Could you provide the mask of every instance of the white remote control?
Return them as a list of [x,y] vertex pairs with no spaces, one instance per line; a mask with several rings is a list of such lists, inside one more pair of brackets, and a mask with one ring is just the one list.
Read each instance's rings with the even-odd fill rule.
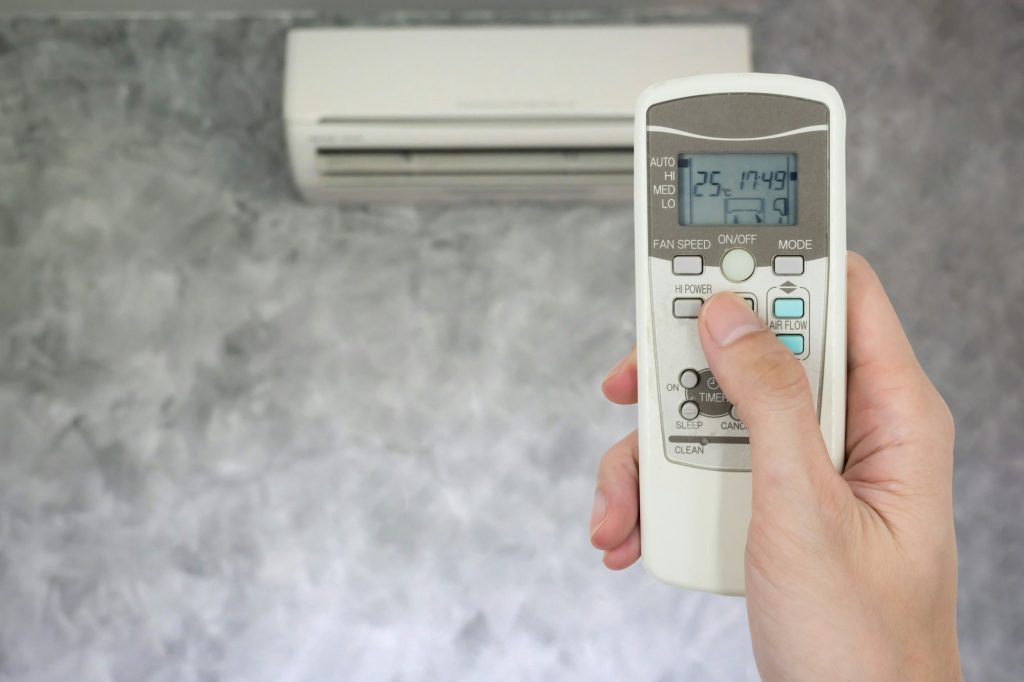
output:
[[635,131],[635,206],[639,397],[639,457],[643,564],[654,577],[678,586],[726,594],[744,594],[744,554],[751,509],[751,457],[747,430],[708,368],[698,336],[697,317],[702,302],[718,291],[737,292],[802,362],[809,377],[826,446],[835,467],[841,469],[844,459],[846,350],[845,113],[839,94],[826,83],[791,76],[744,73],[692,77],[655,84],[639,97]]

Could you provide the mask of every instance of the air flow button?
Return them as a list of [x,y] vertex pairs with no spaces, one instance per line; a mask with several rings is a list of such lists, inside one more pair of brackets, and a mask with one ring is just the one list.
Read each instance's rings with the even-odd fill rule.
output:
[[805,313],[805,304],[803,298],[776,298],[773,302],[773,317],[780,319],[802,318]]
[[792,352],[796,355],[802,355],[804,351],[804,336],[801,334],[777,334],[776,337],[780,341]]

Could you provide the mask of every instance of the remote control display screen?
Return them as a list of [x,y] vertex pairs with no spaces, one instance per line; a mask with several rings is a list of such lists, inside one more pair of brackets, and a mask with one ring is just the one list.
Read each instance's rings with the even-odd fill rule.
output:
[[796,225],[796,209],[797,161],[795,153],[744,154],[740,153],[711,153],[707,154],[679,154],[678,161],[679,224],[684,225]]

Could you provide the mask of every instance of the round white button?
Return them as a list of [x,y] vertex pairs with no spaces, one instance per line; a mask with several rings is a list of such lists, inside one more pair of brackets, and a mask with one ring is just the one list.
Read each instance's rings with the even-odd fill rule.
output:
[[683,419],[691,420],[697,417],[700,411],[696,402],[690,401],[685,401],[680,407],[680,414]]
[[721,270],[723,275],[729,280],[733,282],[741,282],[747,280],[753,273],[755,269],[755,260],[753,255],[749,252],[743,249],[732,249],[726,253],[721,262]]
[[694,369],[686,369],[680,374],[679,381],[680,385],[685,389],[693,389],[699,382],[699,375]]
[[733,419],[737,421],[741,421],[740,414],[738,409],[735,405],[730,408],[730,415]]

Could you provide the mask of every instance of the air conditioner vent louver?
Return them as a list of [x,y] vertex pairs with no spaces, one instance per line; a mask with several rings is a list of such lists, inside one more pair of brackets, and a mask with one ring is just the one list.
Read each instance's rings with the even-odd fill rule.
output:
[[379,177],[436,175],[455,176],[480,176],[591,174],[631,176],[633,159],[631,148],[585,149],[587,150],[525,149],[423,150],[415,151],[377,150],[370,151],[327,148],[317,150],[317,170],[321,176],[374,176]]

